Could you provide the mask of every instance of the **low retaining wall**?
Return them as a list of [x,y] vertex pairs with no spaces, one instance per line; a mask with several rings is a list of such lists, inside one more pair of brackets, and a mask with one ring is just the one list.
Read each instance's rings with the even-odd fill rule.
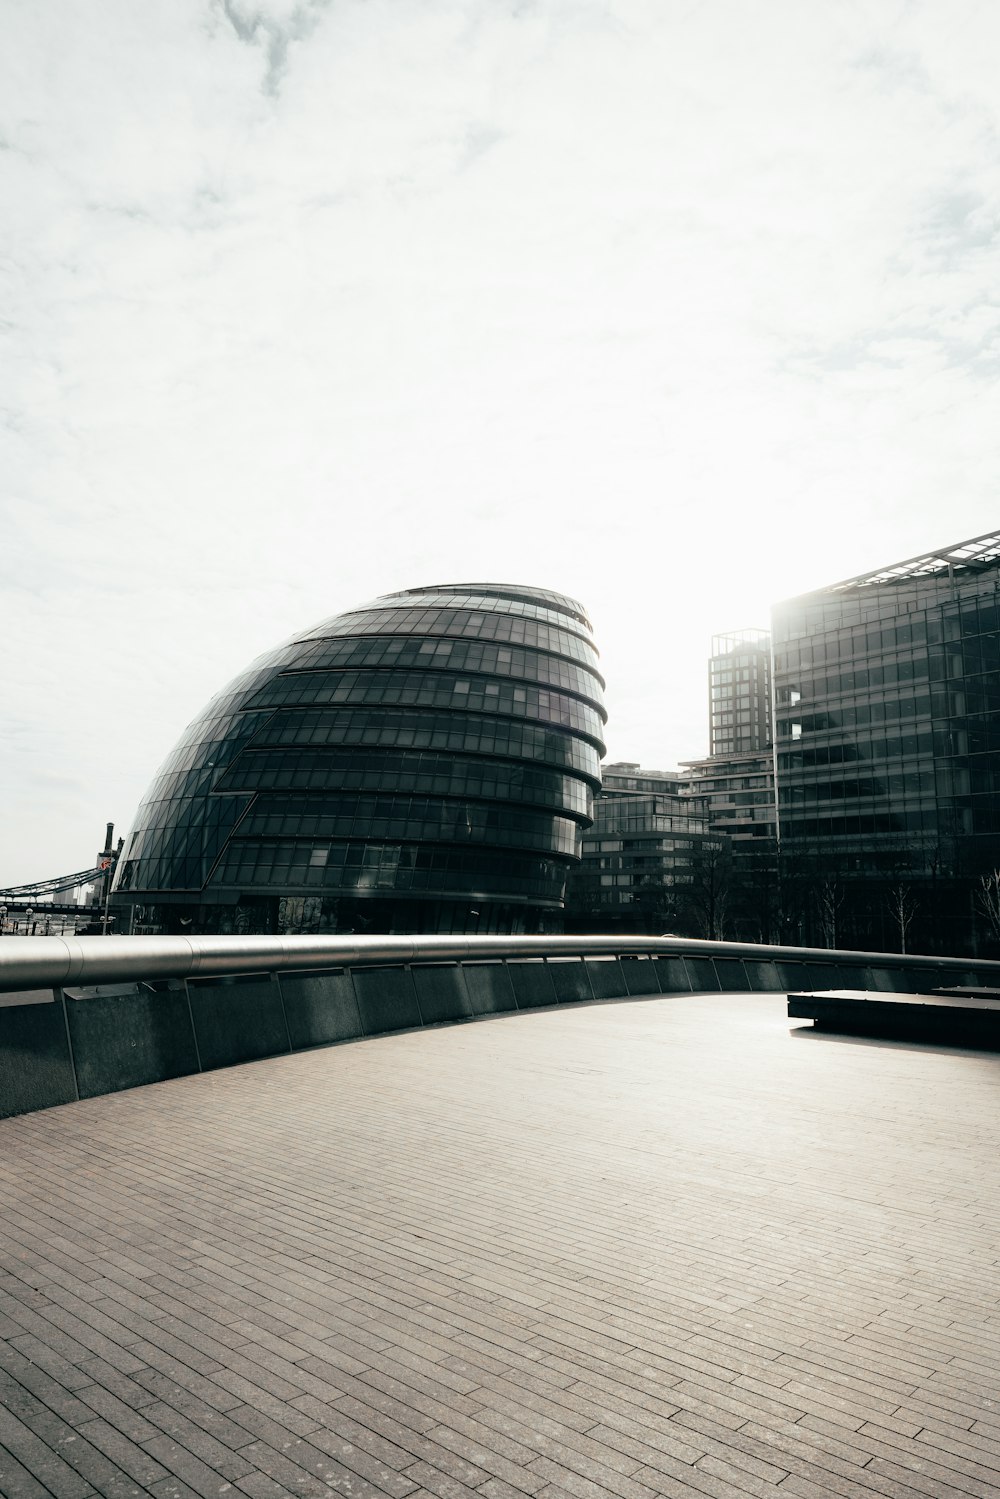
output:
[[[496,938],[466,941],[460,961],[440,960],[441,943],[427,942],[427,957],[414,960],[412,941],[405,946],[410,962],[385,962],[356,952],[350,964],[296,968],[287,944],[270,969],[97,984],[0,993],[0,1118],[259,1058],[407,1029],[561,1004],[696,992],[737,992],[848,988],[915,993],[944,985],[997,985],[1000,965],[881,955],[770,948],[646,939],[640,952],[609,951],[609,938],[572,944],[566,938],[502,944],[513,952],[499,957]],[[93,938],[82,971],[95,967],[113,939]],[[12,964],[20,955],[9,950],[0,955],[0,981],[5,957]],[[128,939],[130,959],[138,953],[138,939]],[[215,944],[213,966],[226,967]]]

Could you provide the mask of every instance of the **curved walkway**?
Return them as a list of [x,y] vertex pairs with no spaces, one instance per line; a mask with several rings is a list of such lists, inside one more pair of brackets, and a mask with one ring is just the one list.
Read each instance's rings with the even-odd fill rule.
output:
[[103,1097],[0,1122],[0,1493],[30,1499],[220,1496],[374,1499],[633,1499],[766,1496],[980,1496],[1000,1492],[1000,1213],[996,1191],[1000,1057],[834,1038],[789,1028],[782,995],[714,995],[565,1008],[353,1043]]

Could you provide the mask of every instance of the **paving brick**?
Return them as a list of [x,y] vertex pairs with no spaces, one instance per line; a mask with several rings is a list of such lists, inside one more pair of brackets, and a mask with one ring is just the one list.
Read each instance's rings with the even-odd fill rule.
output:
[[78,1364],[91,1356],[91,1350],[59,1330],[31,1308],[19,1308],[11,1317],[24,1331],[9,1340],[12,1347],[26,1353],[30,1347],[44,1348],[47,1352],[44,1356],[51,1360],[58,1359],[61,1364]]
[[926,1467],[914,1462],[901,1465],[876,1456],[867,1466],[865,1472],[873,1477],[885,1477],[907,1487],[913,1496],[927,1495],[929,1499],[959,1499],[963,1496],[971,1495],[978,1499],[997,1491],[995,1484],[986,1490],[980,1485],[963,1482],[959,1477],[953,1482],[949,1481],[949,1475],[930,1465]]
[[[520,1499],[525,1490],[507,1483],[499,1478],[492,1478],[480,1486],[476,1492],[488,1499]],[[537,1493],[538,1489],[531,1492]]]
[[277,1482],[258,1470],[254,1471],[236,1482],[235,1489],[250,1496],[250,1499],[286,1499],[290,1492]]
[[50,1490],[14,1457],[8,1449],[0,1445],[0,1493],[7,1499],[52,1499]]
[[790,1034],[781,996],[716,994],[545,1011],[462,1027],[395,1035],[184,1079],[0,1123],[0,1491],[24,1499],[159,1498],[328,1499],[333,1489],[352,1499],[536,1499],[980,1499],[1000,1491],[1000,1223],[982,1189],[996,1161],[995,1060],[983,1054]]
[[[218,1499],[232,1490],[232,1480],[205,1462],[182,1443],[166,1435],[161,1435],[145,1444],[145,1450],[167,1470],[203,1499]],[[242,1465],[240,1477],[253,1471],[254,1464],[247,1462]]]
[[198,1491],[191,1488],[176,1477],[168,1476],[150,1486],[149,1493],[153,1495],[155,1499],[199,1499]]
[[[196,1419],[191,1419],[180,1411],[164,1403],[158,1403],[146,1409],[148,1420],[159,1429],[143,1443],[150,1452],[161,1439],[161,1433],[171,1438],[200,1460],[230,1480],[245,1476],[252,1468],[239,1456],[239,1450],[253,1441],[253,1432],[224,1417],[215,1422],[205,1418],[201,1411],[196,1411]],[[215,1431],[207,1429],[210,1424],[215,1425]]]
[[80,1318],[53,1304],[43,1309],[42,1316],[88,1352],[84,1356],[96,1354],[122,1373],[130,1374],[143,1367],[143,1361],[126,1350],[122,1344],[96,1330]]
[[636,1481],[623,1478],[598,1464],[582,1460],[574,1453],[567,1451],[562,1462],[553,1457],[543,1456],[535,1460],[533,1470],[546,1479],[550,1485],[559,1487],[563,1492],[573,1495],[578,1499],[614,1499],[617,1495],[624,1499],[652,1499],[657,1490]]
[[[150,1403],[157,1398],[155,1394],[132,1378],[121,1373],[97,1358],[85,1360],[79,1367],[81,1375],[85,1376],[84,1383],[97,1385],[110,1392],[125,1405],[137,1410]],[[154,1371],[147,1369],[136,1371],[146,1377],[154,1375]]]
[[53,1453],[57,1453],[70,1467],[74,1468],[82,1480],[100,1494],[107,1494],[113,1499],[135,1499],[142,1491],[131,1475],[77,1430],[69,1426],[51,1412],[32,1418],[31,1427]]
[[[230,1408],[226,1417],[212,1413],[211,1422],[205,1421],[207,1429],[221,1433],[217,1423],[232,1421],[249,1430],[248,1422],[243,1418],[244,1410],[254,1410],[285,1426],[296,1435],[306,1435],[317,1427],[318,1423],[311,1415],[280,1399],[262,1387],[230,1371],[220,1371],[216,1378],[225,1389],[242,1399],[246,1404]],[[307,1400],[313,1397],[300,1397]],[[202,1418],[206,1415],[203,1409]]]
[[[446,1427],[434,1427],[430,1434],[431,1439],[440,1447],[450,1451],[523,1493],[534,1494],[545,1484],[524,1466],[510,1461],[490,1446],[462,1433]],[[480,1482],[479,1489],[484,1487]]]
[[788,1475],[789,1468],[762,1457],[760,1445],[752,1440],[718,1425],[702,1417],[681,1411],[674,1423],[681,1435],[698,1444],[706,1457],[713,1456],[771,1484],[778,1484]]
[[686,1440],[680,1430],[673,1435],[649,1431],[649,1441],[639,1440],[609,1425],[596,1425],[586,1432],[592,1441],[601,1443],[611,1450],[620,1452],[644,1467],[658,1468],[663,1457],[667,1457],[684,1464],[693,1464],[706,1455],[703,1447]]
[[[455,1449],[458,1444],[438,1442],[405,1420],[400,1420],[351,1399],[332,1409],[324,1425],[336,1432],[349,1431],[360,1442],[370,1446],[372,1434],[390,1444],[382,1449],[390,1465],[406,1473],[415,1460],[424,1461],[471,1488],[485,1480],[490,1470],[484,1471]],[[342,1414],[352,1413],[357,1419],[346,1426],[342,1425]],[[370,1429],[367,1437],[363,1431],[366,1425]],[[397,1405],[401,1415],[408,1414]]]
[[314,1493],[315,1489],[309,1485],[318,1481],[327,1497],[331,1489],[352,1499],[381,1499],[382,1491],[304,1439],[294,1439],[283,1443],[280,1451],[269,1444],[256,1443],[245,1451],[264,1470],[297,1493]]
[[57,1499],[83,1499],[94,1491],[90,1483],[84,1480],[45,1436],[41,1436],[11,1413],[0,1409],[0,1442],[5,1450]]
[[339,1462],[347,1469],[357,1474],[393,1499],[403,1499],[417,1487],[416,1481],[408,1476],[404,1476],[394,1467],[383,1462],[363,1448],[332,1431],[320,1428],[311,1434],[310,1440],[312,1444]]
[[224,1413],[239,1403],[239,1399],[208,1379],[189,1370],[171,1368],[170,1372],[164,1372],[157,1368],[138,1370],[135,1378],[137,1383],[158,1399],[182,1409],[185,1395],[193,1396],[199,1403],[203,1403]]
[[114,1427],[101,1420],[92,1420],[79,1428],[81,1434],[120,1469],[139,1484],[148,1485],[167,1475],[164,1469],[131,1440]]
[[[407,1477],[414,1481],[415,1488],[419,1486],[420,1491],[435,1495],[440,1499],[471,1499],[474,1491],[459,1480],[423,1461],[419,1461],[407,1470]],[[480,1482],[488,1482],[488,1477],[484,1474],[479,1474]]]
[[690,1468],[672,1467],[668,1473],[661,1468],[642,1468],[636,1475],[639,1481],[648,1482],[657,1494],[673,1495],[679,1492],[696,1496],[709,1496],[713,1499],[740,1499],[752,1495],[776,1495],[774,1486],[730,1465],[706,1458]]
[[84,1419],[73,1423],[82,1427],[88,1422],[92,1422],[96,1415],[132,1441],[141,1442],[155,1435],[157,1429],[132,1406],[127,1404],[101,1385],[95,1383],[83,1388],[78,1403]]

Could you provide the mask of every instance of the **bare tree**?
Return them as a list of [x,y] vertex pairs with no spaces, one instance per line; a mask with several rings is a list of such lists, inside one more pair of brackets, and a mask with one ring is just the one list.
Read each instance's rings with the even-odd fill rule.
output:
[[822,929],[825,947],[836,948],[838,918],[845,899],[845,890],[836,875],[828,875],[817,881],[816,894],[820,924]]
[[981,875],[975,892],[976,906],[985,919],[991,940],[1000,943],[1000,868],[995,868]]
[[781,892],[776,847],[772,840],[759,839],[749,846],[734,844],[732,862],[732,890],[728,905],[728,931],[732,939],[763,943],[779,940],[781,925]]
[[679,904],[678,894],[673,885],[673,876],[659,871],[643,874],[636,880],[633,898],[633,906],[645,929],[653,935],[660,934],[673,922],[678,912]]
[[799,852],[791,852],[787,846],[778,846],[776,862],[777,890],[776,935],[778,941],[793,945],[801,945],[804,939],[811,879],[811,872]]
[[889,890],[887,900],[888,909],[898,928],[901,953],[907,954],[907,935],[918,909],[918,901],[912,886],[901,881],[892,885]]
[[732,866],[731,847],[728,838],[705,838],[697,846],[692,855],[689,877],[684,894],[684,903],[701,935],[710,940],[720,940],[725,937],[726,921],[732,885]]

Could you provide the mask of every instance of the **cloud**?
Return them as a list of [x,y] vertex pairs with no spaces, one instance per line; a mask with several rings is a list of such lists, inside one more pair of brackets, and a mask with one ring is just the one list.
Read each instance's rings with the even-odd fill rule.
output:
[[78,815],[51,818],[17,762],[0,758],[9,791],[0,813],[1,878],[29,878],[76,866],[109,816],[126,824],[157,764],[199,706],[254,655],[293,630],[389,589],[450,577],[518,577],[582,596],[596,620],[610,680],[610,756],[668,765],[705,749],[704,661],[712,631],[766,622],[769,601],[996,525],[999,117],[994,71],[1000,12],[988,5],[743,5],[581,0],[491,8],[463,0],[342,0],[320,3],[61,1],[12,14],[0,70],[0,118],[7,381],[0,408],[5,484],[0,503],[1,639],[28,642],[5,657],[6,697],[29,729],[41,769],[78,776],[90,792]]
[[78,777],[53,771],[40,771],[32,774],[31,780],[46,794],[51,792],[78,795],[85,794],[87,789],[84,783]]
[[287,67],[290,44],[307,41],[330,0],[308,0],[304,3],[280,4],[272,0],[267,6],[250,6],[238,0],[221,0],[223,12],[239,41],[247,45],[260,47],[264,54],[266,63],[262,87],[265,95],[276,96]]

